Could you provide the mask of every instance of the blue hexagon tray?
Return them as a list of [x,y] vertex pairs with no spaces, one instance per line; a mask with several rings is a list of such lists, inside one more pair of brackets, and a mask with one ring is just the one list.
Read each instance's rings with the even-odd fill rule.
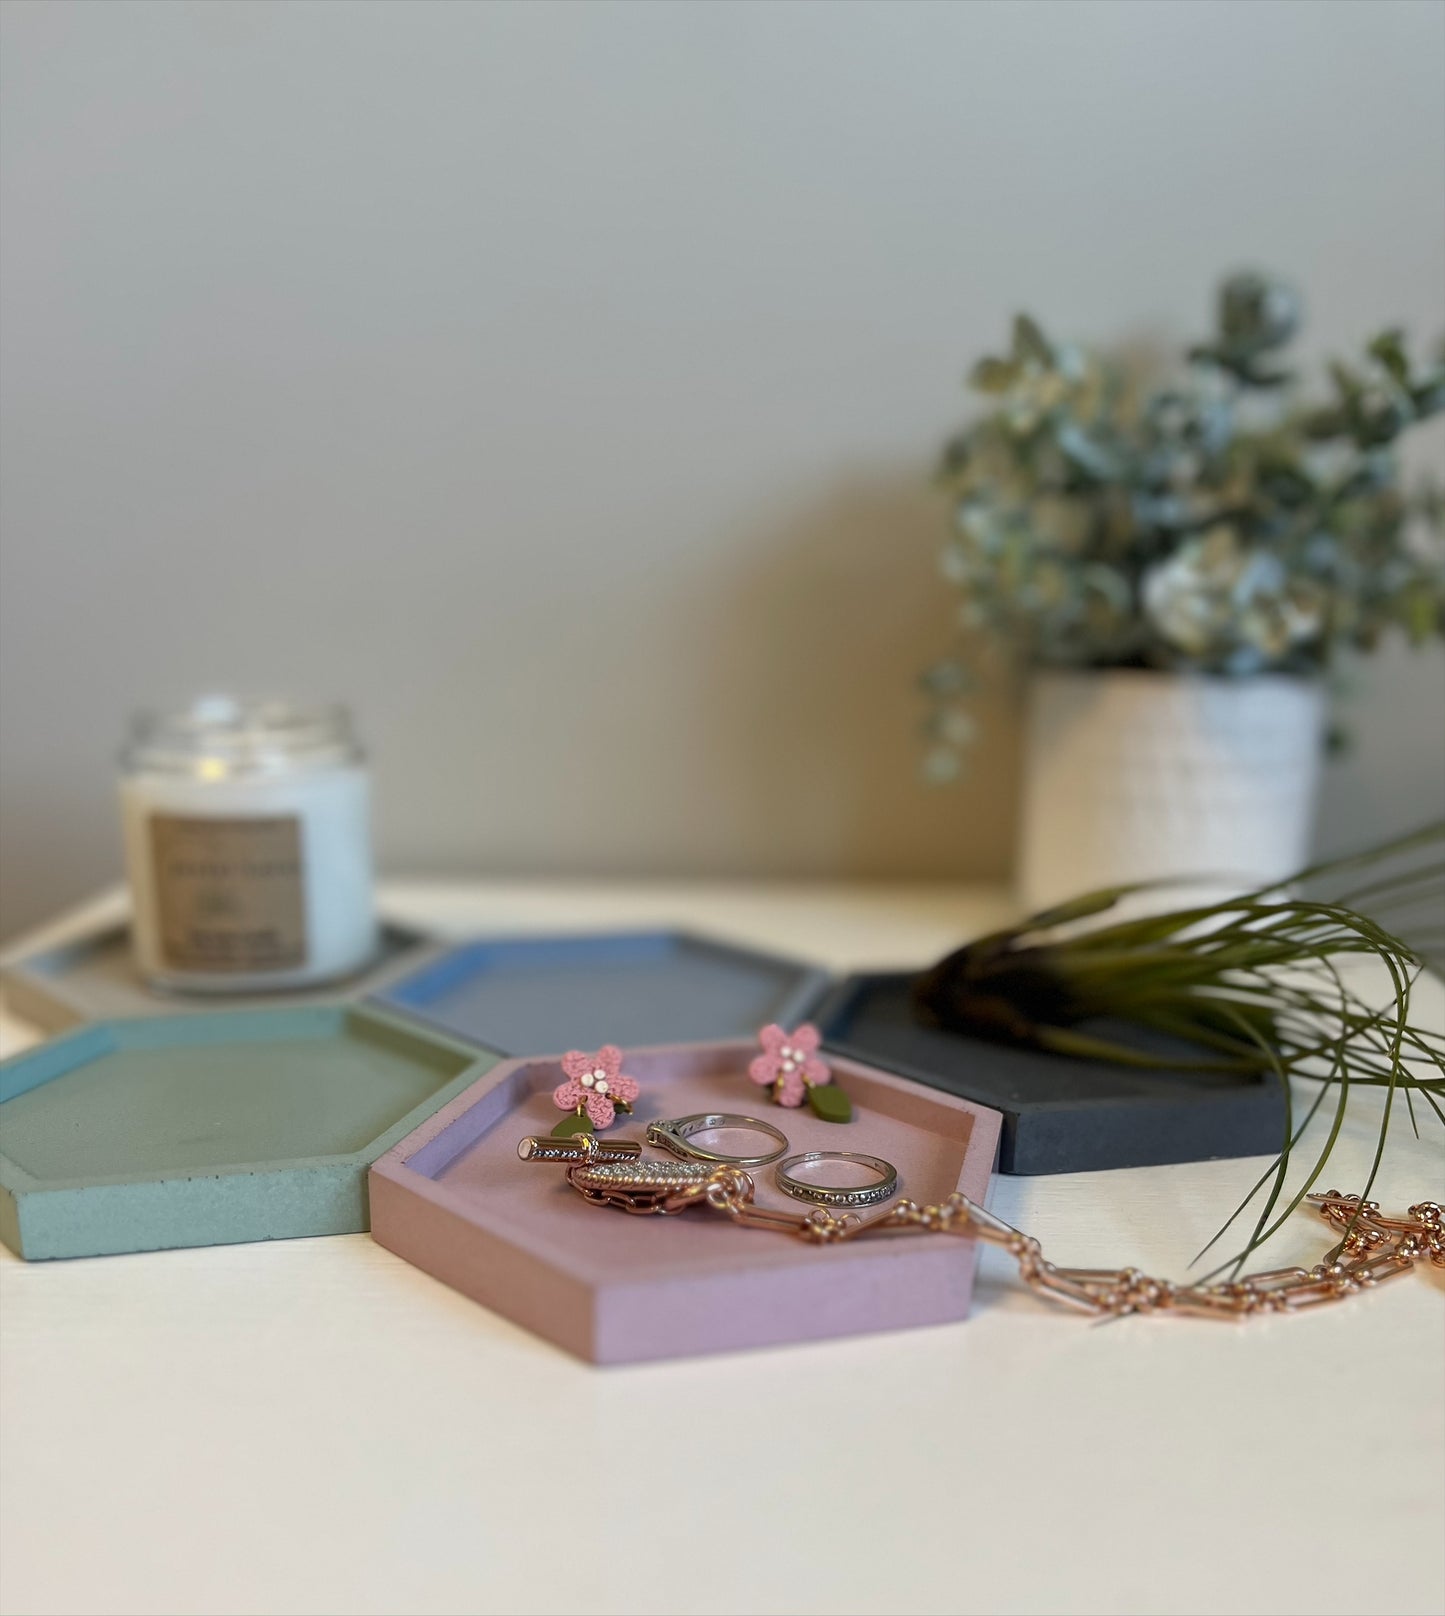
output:
[[370,996],[369,1001],[452,1035],[509,1055],[535,1055],[613,1043],[626,1048],[747,1037],[772,1020],[791,1025],[805,1017],[829,981],[821,969],[678,930],[616,934],[476,941],[452,947]]
[[97,1022],[0,1064],[0,1240],[28,1259],[85,1256],[365,1231],[369,1226],[366,1175],[369,1164],[495,1063],[495,1058],[370,1010],[333,1006]]

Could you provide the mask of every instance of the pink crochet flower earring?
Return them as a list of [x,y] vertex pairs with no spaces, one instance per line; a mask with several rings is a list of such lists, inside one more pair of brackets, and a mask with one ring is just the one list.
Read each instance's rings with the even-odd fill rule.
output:
[[553,1099],[558,1108],[573,1113],[552,1131],[559,1135],[605,1129],[613,1123],[617,1111],[630,1113],[641,1088],[635,1079],[621,1072],[622,1052],[616,1046],[606,1045],[591,1054],[573,1050],[562,1057],[561,1065],[567,1079],[554,1090]]
[[748,1074],[755,1083],[770,1088],[775,1102],[786,1107],[799,1108],[806,1099],[814,1113],[824,1120],[842,1122],[851,1121],[852,1109],[847,1096],[832,1080],[831,1068],[818,1056],[822,1036],[814,1025],[805,1023],[790,1033],[778,1024],[770,1024],[760,1029],[758,1037],[762,1052],[751,1061]]

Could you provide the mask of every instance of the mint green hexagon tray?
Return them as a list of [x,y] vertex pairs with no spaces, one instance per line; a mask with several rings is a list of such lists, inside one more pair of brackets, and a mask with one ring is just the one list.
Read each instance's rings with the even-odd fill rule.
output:
[[27,1259],[85,1256],[365,1231],[369,1226],[366,1175],[370,1163],[496,1063],[497,1057],[365,1008],[318,1006],[99,1022],[0,1063],[0,1240]]

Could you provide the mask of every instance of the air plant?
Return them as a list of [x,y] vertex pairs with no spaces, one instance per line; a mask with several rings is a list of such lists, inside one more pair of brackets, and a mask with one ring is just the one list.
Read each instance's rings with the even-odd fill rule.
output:
[[[1445,820],[1363,854],[1311,867],[1285,882],[1216,901],[1130,918],[1104,919],[1131,895],[1159,882],[1097,890],[979,939],[952,953],[919,978],[912,993],[915,1015],[935,1026],[1066,1055],[1147,1067],[1219,1074],[1220,1079],[1277,1078],[1285,1095],[1285,1129],[1279,1155],[1224,1228],[1263,1194],[1263,1203],[1244,1248],[1224,1266],[1235,1271],[1274,1233],[1320,1179],[1340,1132],[1352,1091],[1365,1087],[1385,1090],[1379,1143],[1361,1198],[1369,1198],[1399,1099],[1418,1135],[1417,1099],[1445,1127],[1445,1035],[1411,1020],[1411,989],[1441,938],[1410,918],[1445,912]],[[1292,1154],[1329,1095],[1334,1097],[1328,1132],[1299,1189],[1285,1197]],[[1363,997],[1355,968],[1362,959],[1382,967],[1391,988],[1382,1006]],[[1128,1029],[1170,1040],[1171,1054],[1131,1041]],[[1300,1117],[1294,1083],[1317,1086]]]

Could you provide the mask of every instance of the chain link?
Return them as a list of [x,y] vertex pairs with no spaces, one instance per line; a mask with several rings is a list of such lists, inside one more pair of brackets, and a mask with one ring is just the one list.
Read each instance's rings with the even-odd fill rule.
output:
[[979,1239],[1007,1250],[1016,1262],[1021,1281],[1033,1292],[1055,1303],[1102,1318],[1160,1312],[1207,1318],[1240,1318],[1256,1314],[1289,1312],[1345,1298],[1412,1270],[1420,1260],[1445,1268],[1445,1215],[1438,1203],[1424,1202],[1410,1207],[1404,1219],[1382,1215],[1378,1203],[1332,1190],[1307,1199],[1342,1236],[1332,1251],[1314,1268],[1290,1267],[1258,1273],[1223,1282],[1182,1285],[1149,1276],[1134,1268],[1096,1269],[1059,1266],[1044,1259],[1040,1242],[1007,1224],[959,1193],[934,1206],[902,1200],[883,1216],[867,1222],[818,1210],[805,1217],[762,1210],[752,1202],[751,1185],[716,1185],[708,1201],[741,1224],[779,1228],[787,1223],[803,1240],[824,1244],[902,1232],[941,1233]]
[[1049,1301],[1101,1318],[1158,1312],[1209,1318],[1239,1318],[1264,1313],[1285,1313],[1339,1300],[1411,1271],[1421,1261],[1445,1269],[1445,1217],[1439,1204],[1427,1201],[1409,1207],[1404,1218],[1383,1215],[1377,1202],[1331,1190],[1306,1199],[1340,1236],[1334,1248],[1314,1268],[1282,1268],[1215,1283],[1178,1284],[1149,1276],[1134,1268],[1100,1269],[1059,1266],[1045,1259],[1040,1244],[958,1193],[930,1206],[902,1198],[883,1215],[866,1220],[818,1207],[806,1214],[757,1206],[751,1175],[737,1167],[709,1167],[701,1163],[603,1159],[596,1143],[526,1139],[518,1149],[524,1159],[570,1162],[568,1180],[588,1201],[637,1214],[676,1214],[702,1204],[744,1226],[774,1229],[818,1245],[913,1233],[938,1233],[977,1239],[1004,1249],[1015,1259],[1022,1284]]

